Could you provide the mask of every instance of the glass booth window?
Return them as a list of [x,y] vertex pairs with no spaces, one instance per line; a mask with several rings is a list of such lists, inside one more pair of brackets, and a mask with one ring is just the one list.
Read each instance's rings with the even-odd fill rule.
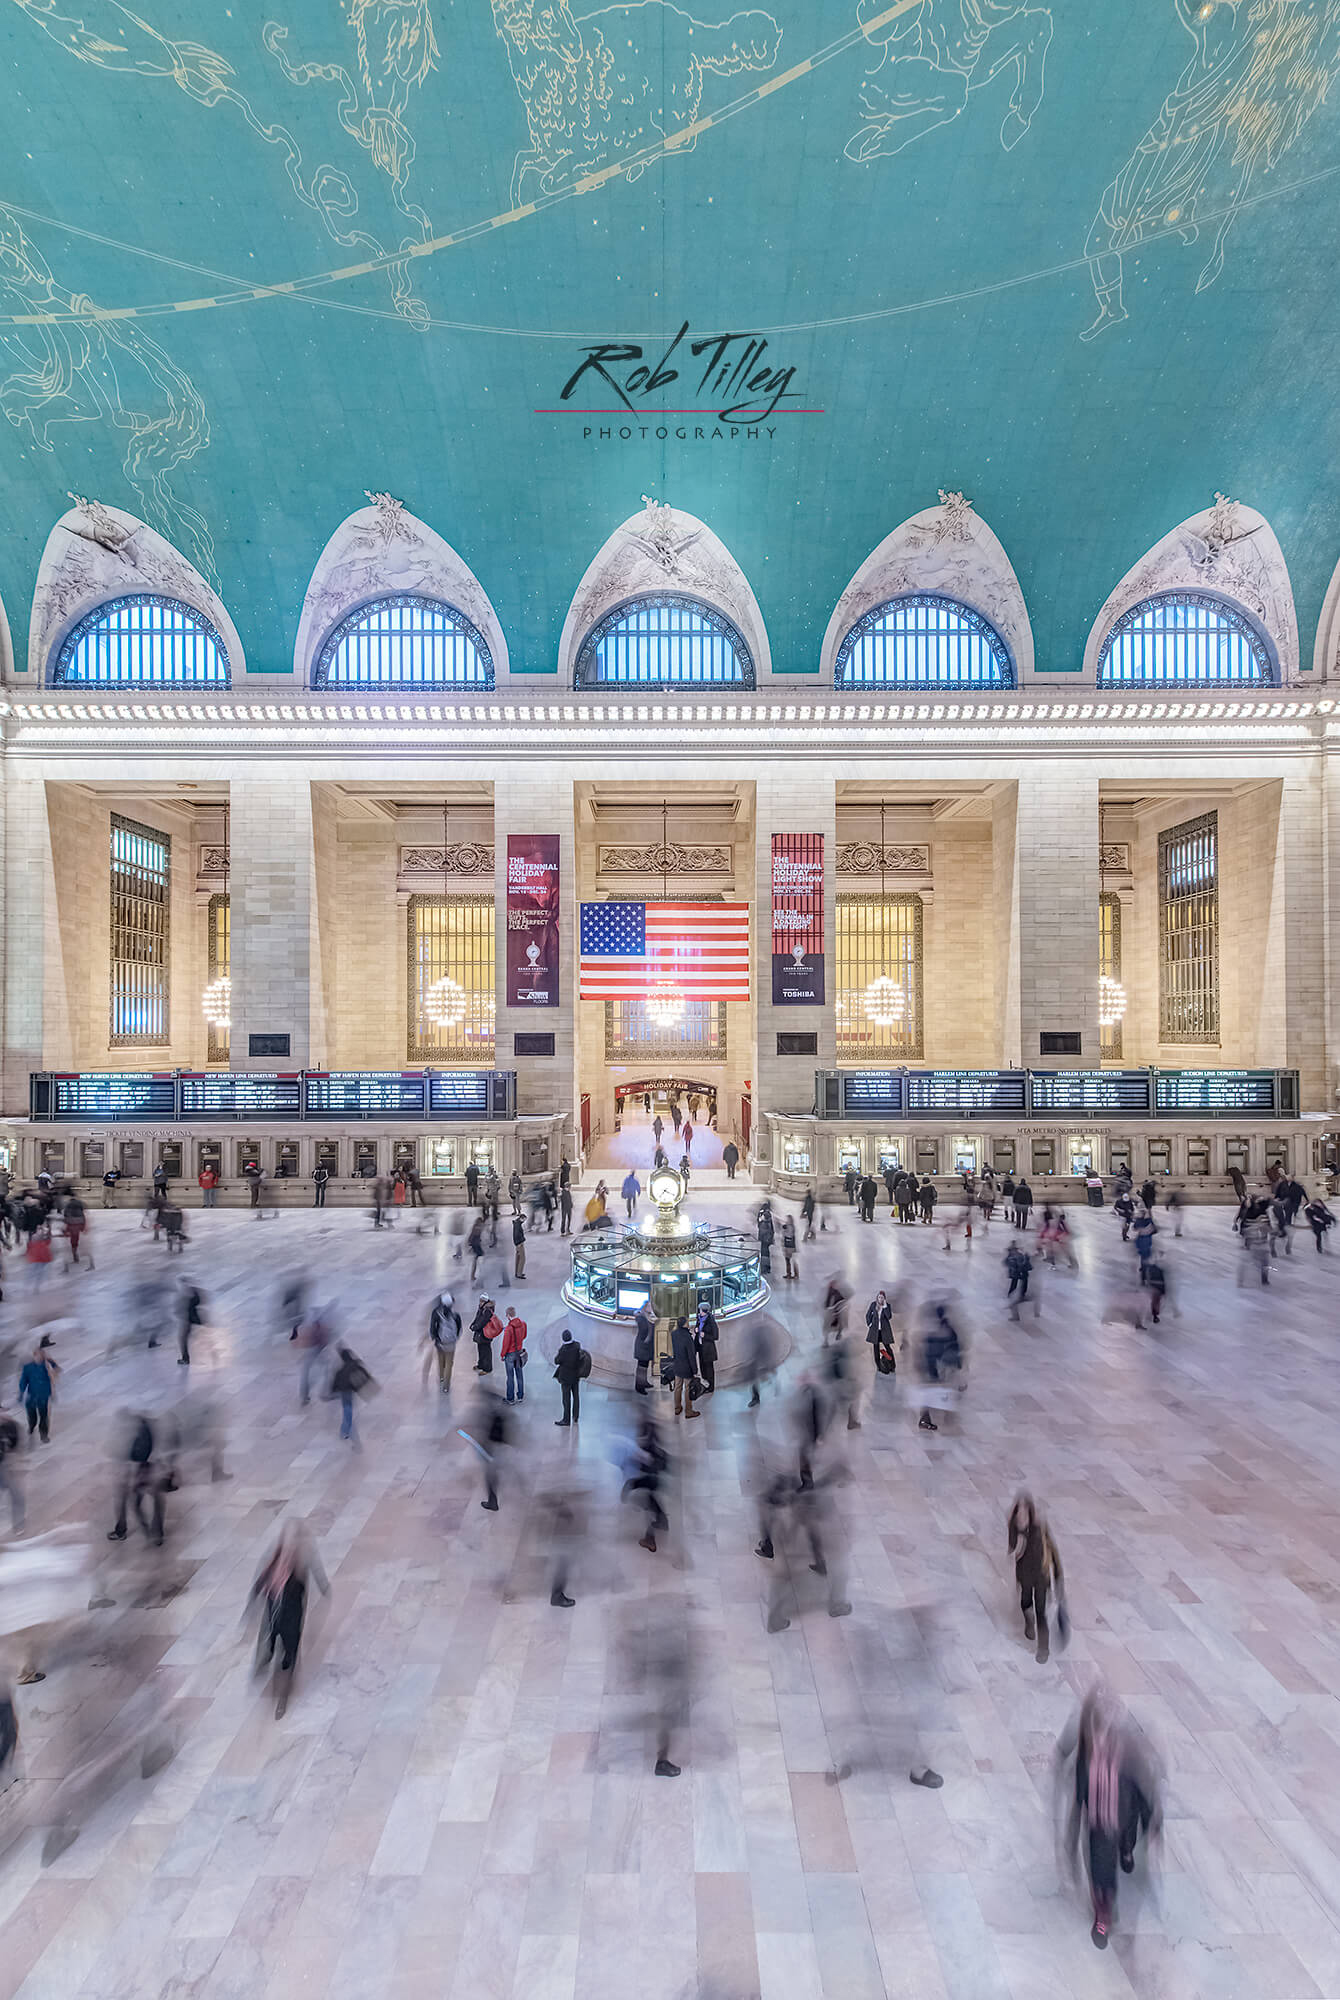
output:
[[1268,1174],[1273,1167],[1287,1172],[1289,1168],[1289,1148],[1287,1140],[1282,1139],[1268,1140],[1265,1144],[1265,1166]]
[[456,1172],[456,1141],[452,1139],[435,1139],[430,1142],[429,1173],[436,1176],[453,1176]]
[[862,1147],[859,1139],[848,1139],[837,1142],[837,1171],[845,1173],[849,1168],[860,1172],[862,1168]]
[[[877,1160],[881,1174],[887,1170],[900,1171],[902,1162],[902,1148],[896,1141],[879,1142],[877,1149]],[[859,1164],[859,1158],[853,1164]]]
[[966,604],[934,594],[916,593],[893,599],[868,611],[844,637],[835,664],[836,688],[1014,688],[1014,664],[1004,640],[985,618]]
[[373,690],[455,688],[487,690],[494,688],[494,665],[485,639],[461,611],[446,602],[416,595],[393,595],[363,604],[340,621],[324,640],[312,669],[312,688]]
[[494,902],[492,895],[410,896],[407,914],[409,1016],[407,1050],[409,1061],[472,1063],[491,1066],[495,1051],[495,981]]
[[1189,1176],[1204,1176],[1210,1173],[1210,1147],[1207,1141],[1191,1139],[1187,1143],[1187,1172]]
[[51,686],[229,688],[230,676],[225,642],[209,619],[189,605],[166,597],[140,594],[104,602],[80,620],[64,640],[50,671]]
[[486,1173],[495,1166],[495,1145],[492,1139],[476,1139],[471,1141],[469,1155],[471,1162],[479,1168],[482,1173]]
[[755,688],[755,664],[742,634],[726,616],[702,601],[677,593],[660,593],[628,601],[613,608],[594,626],[580,645],[574,673],[575,688],[626,686],[654,688],[683,685]]
[[1131,1152],[1130,1141],[1123,1139],[1111,1139],[1108,1146],[1108,1169],[1113,1176],[1124,1170],[1129,1171],[1131,1166]]
[[115,1046],[162,1046],[168,1042],[170,837],[113,814],[110,827],[110,1045]]
[[1183,591],[1158,594],[1132,607],[1115,623],[1102,648],[1097,672],[1098,687],[1207,686],[1211,685],[1270,686],[1278,684],[1273,649],[1261,628],[1237,605],[1204,593]]

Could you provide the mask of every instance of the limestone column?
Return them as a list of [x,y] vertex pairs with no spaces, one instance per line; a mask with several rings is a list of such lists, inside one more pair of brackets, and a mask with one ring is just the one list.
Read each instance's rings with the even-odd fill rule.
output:
[[28,1116],[30,1072],[71,1062],[71,1031],[63,971],[46,787],[42,780],[10,762],[4,771],[3,850],[3,984],[4,1002],[3,1105],[5,1116]]
[[[496,1021],[496,1067],[517,1071],[517,1114],[561,1114],[567,1122],[562,1143],[570,1158],[575,1158],[577,962],[575,949],[576,873],[573,782],[552,775],[543,767],[520,766],[494,783],[495,930],[497,1014]],[[507,1005],[507,848],[509,835],[557,835],[559,842],[559,1006]],[[553,1034],[554,1056],[517,1055],[515,1041],[517,1034]]]
[[[281,771],[233,779],[230,786],[230,863],[232,1016],[231,1067],[235,1070],[265,1070],[307,1067],[328,1061],[326,958],[331,955],[336,888],[332,811],[306,776]],[[250,1055],[250,1037],[259,1034],[287,1034],[289,1055]]]
[[[772,1132],[766,1113],[809,1114],[813,1108],[815,1070],[836,1068],[835,1008],[837,970],[835,948],[836,830],[836,790],[831,774],[823,765],[797,762],[785,768],[768,766],[756,778],[754,824],[753,1001],[756,1030],[756,1054],[752,1072],[753,1152],[756,1179],[768,1178]],[[771,883],[773,833],[818,833],[824,836],[825,886],[824,913],[825,1005],[772,1005]],[[780,1033],[814,1033],[817,1037],[817,1052],[802,1056],[778,1056],[777,1039]]]
[[[1050,766],[1020,777],[997,796],[993,809],[994,883],[996,906],[996,1014],[1001,1063],[1026,1067],[1097,1068],[1100,1061],[1098,1021],[1098,930],[1099,866],[1098,780],[1093,776]],[[1042,1055],[1040,1037],[1047,1032],[1079,1032],[1079,1054]]]

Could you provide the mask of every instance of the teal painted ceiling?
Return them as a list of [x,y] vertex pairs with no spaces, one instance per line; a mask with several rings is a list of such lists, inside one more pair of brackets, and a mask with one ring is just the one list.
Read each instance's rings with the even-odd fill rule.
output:
[[[1335,328],[1340,129],[1340,0],[1144,0],[1088,9],[967,0],[790,0],[728,14],[722,0],[650,0],[586,11],[572,0],[138,0],[0,0],[6,115],[0,123],[0,589],[19,643],[45,537],[72,490],[142,514],[216,580],[256,668],[288,669],[303,595],[324,540],[370,489],[393,492],[455,545],[494,600],[517,670],[551,671],[568,602],[598,546],[648,493],[700,516],[724,539],[757,592],[779,670],[813,671],[832,604],[873,546],[944,487],[964,490],[1006,546],[1028,602],[1041,669],[1074,670],[1106,593],[1160,535],[1225,491],[1261,510],[1279,535],[1294,583],[1304,664],[1340,542],[1333,469],[1340,454]],[[561,396],[592,344],[643,350],[632,415],[581,416],[622,406],[593,367]],[[722,350],[738,380],[707,380],[691,342],[754,333]],[[755,435],[717,413],[752,399],[784,398]],[[689,330],[667,367],[656,362],[682,324]],[[632,353],[607,369],[620,382],[640,365]]]

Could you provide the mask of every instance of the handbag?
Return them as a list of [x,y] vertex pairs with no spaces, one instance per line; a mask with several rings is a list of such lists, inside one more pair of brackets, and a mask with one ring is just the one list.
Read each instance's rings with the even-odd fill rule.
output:
[[688,1386],[688,1393],[690,1400],[696,1401],[702,1398],[706,1393],[706,1385],[696,1374],[691,1380]]

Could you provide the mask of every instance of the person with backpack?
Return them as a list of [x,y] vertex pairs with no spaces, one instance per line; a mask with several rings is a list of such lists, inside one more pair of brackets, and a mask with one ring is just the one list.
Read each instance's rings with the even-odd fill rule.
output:
[[435,1358],[441,1394],[449,1393],[456,1348],[462,1328],[461,1315],[455,1310],[451,1291],[444,1291],[432,1301],[427,1332],[422,1345],[427,1348],[423,1377],[425,1388]]
[[484,1293],[481,1297],[471,1325],[471,1330],[476,1346],[477,1353],[476,1374],[491,1374],[493,1366],[491,1342],[501,1336],[504,1327],[497,1315],[494,1303],[488,1295]]
[[506,1401],[510,1403],[524,1400],[524,1372],[526,1356],[525,1342],[527,1335],[527,1327],[514,1306],[510,1306],[503,1333],[500,1351],[506,1373]]
[[1049,1590],[1055,1592],[1059,1615],[1063,1610],[1064,1578],[1060,1559],[1046,1524],[1029,1493],[1021,1492],[1016,1498],[1007,1521],[1008,1553],[1015,1558],[1015,1572],[1027,1641],[1036,1640],[1036,1660],[1044,1664],[1049,1656],[1049,1631],[1046,1613]]
[[341,1402],[342,1416],[339,1435],[341,1439],[351,1441],[358,1449],[358,1440],[354,1423],[354,1397],[365,1392],[372,1382],[371,1373],[353,1350],[343,1343],[337,1343],[337,1366],[331,1378],[330,1394]]
[[590,1372],[590,1357],[565,1327],[555,1359],[554,1379],[558,1381],[562,1396],[562,1415],[555,1423],[555,1427],[569,1427],[580,1421],[580,1383]]

